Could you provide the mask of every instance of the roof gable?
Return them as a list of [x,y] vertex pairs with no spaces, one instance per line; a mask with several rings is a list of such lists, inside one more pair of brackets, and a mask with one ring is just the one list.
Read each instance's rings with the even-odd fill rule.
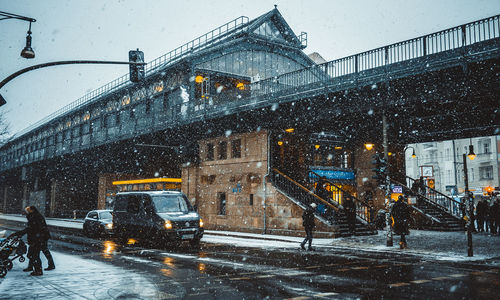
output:
[[305,47],[298,38],[279,12],[277,7],[269,12],[251,21],[248,28],[248,33],[283,43],[287,44],[287,45],[303,49]]

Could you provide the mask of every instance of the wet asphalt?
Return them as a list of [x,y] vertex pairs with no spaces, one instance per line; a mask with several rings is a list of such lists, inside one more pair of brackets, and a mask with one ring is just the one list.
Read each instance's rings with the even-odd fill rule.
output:
[[[157,290],[156,299],[497,299],[500,292],[500,267],[485,261],[465,262],[447,262],[428,260],[402,255],[396,257],[388,253],[371,253],[333,249],[319,249],[315,251],[305,251],[287,248],[267,250],[255,248],[235,247],[225,244],[215,244],[201,243],[200,249],[193,249],[188,244],[177,247],[161,247],[141,242],[131,245],[121,245],[111,238],[92,239],[84,237],[56,233],[50,244],[52,250],[108,263],[122,268],[128,272],[139,272],[154,284]],[[138,299],[136,295],[125,296],[117,292],[115,298],[110,291],[109,298]]]

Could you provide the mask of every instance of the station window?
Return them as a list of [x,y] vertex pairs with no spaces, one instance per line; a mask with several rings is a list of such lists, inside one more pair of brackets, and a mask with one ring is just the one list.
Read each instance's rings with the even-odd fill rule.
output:
[[206,148],[207,155],[206,159],[207,161],[211,161],[214,160],[214,144],[210,143],[207,144],[207,150]]
[[231,157],[234,158],[241,158],[241,139],[236,139],[231,142]]
[[217,196],[218,200],[219,208],[219,215],[226,215],[226,193],[224,192],[218,192]]
[[249,197],[249,205],[252,206],[254,205],[254,194],[250,194]]
[[220,141],[218,147],[218,159],[227,159],[227,142],[225,141]]

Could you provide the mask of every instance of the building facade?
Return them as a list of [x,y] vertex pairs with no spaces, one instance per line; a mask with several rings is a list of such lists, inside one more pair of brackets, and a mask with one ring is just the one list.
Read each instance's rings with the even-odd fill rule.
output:
[[[485,193],[487,187],[500,187],[500,181],[499,173],[500,165],[500,136],[486,136],[467,139],[463,139],[421,143],[408,145],[405,155],[406,169],[406,175],[415,178],[422,176],[428,179],[434,179],[435,189],[443,193],[450,195],[463,193],[464,189],[464,167],[463,154],[468,155],[472,144],[476,156],[473,161],[467,158],[468,189],[477,195]],[[412,159],[413,149],[414,150],[416,157]]]

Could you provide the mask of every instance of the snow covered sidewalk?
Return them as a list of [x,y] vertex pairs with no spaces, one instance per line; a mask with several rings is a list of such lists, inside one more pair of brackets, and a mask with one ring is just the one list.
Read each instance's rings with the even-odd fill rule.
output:
[[[21,271],[27,267],[28,261],[21,263],[16,259],[13,267],[4,278],[0,278],[0,299],[82,299],[118,299],[122,297],[126,299],[156,299],[158,295],[154,284],[148,280],[138,272],[131,272],[115,266],[82,257],[78,255],[69,255],[52,251],[56,266],[56,270],[44,271],[43,276],[30,276],[28,272]],[[46,267],[47,263],[42,254],[42,264]]]

